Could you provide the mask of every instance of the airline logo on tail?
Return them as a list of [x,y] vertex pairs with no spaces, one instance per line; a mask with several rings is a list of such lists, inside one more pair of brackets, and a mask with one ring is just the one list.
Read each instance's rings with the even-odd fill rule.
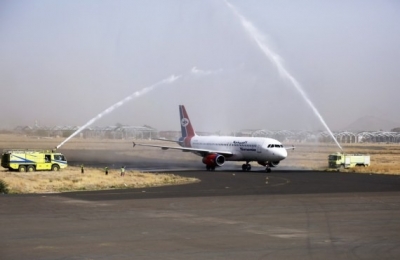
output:
[[189,119],[185,118],[182,118],[181,123],[182,126],[185,127],[190,123]]

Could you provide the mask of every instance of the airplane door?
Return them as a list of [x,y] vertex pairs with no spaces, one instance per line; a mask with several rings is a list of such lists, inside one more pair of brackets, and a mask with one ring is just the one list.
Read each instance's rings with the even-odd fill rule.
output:
[[256,149],[257,153],[261,153],[261,145],[259,144],[258,143]]

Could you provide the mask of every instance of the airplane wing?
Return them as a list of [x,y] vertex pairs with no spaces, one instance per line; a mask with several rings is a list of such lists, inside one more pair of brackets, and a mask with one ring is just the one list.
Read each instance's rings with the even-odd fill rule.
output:
[[157,140],[167,142],[180,143],[179,140],[174,140],[162,138],[153,138],[153,140]]
[[223,155],[227,157],[231,156],[234,154],[232,152],[224,151],[211,150],[207,149],[202,149],[185,147],[181,147],[165,146],[159,145],[141,144],[137,144],[133,142],[133,147],[137,146],[141,146],[154,147],[161,148],[162,150],[166,150],[171,149],[180,150],[183,152],[191,152],[199,154],[203,156],[205,156],[209,154],[215,154],[215,153]]

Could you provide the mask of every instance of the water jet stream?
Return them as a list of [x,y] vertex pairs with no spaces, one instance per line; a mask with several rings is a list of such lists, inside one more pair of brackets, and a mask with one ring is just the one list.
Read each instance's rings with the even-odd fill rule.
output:
[[56,147],[56,149],[60,148],[63,145],[68,141],[86,128],[105,115],[111,112],[115,109],[123,105],[127,102],[134,99],[139,97],[151,91],[156,88],[165,84],[170,84],[175,81],[181,77],[179,74],[179,76],[171,75],[171,76],[154,84],[139,91],[137,91],[127,97],[116,103],[99,114],[95,117],[90,120],[84,125],[82,126],[76,131]]
[[277,68],[280,75],[283,78],[290,81],[295,88],[300,94],[311,108],[314,113],[328,132],[339,148],[343,150],[342,148],[334,136],[332,132],[319,112],[308,97],[298,81],[291,75],[283,65],[281,57],[268,48],[264,35],[248,20],[231,4],[225,0],[226,4],[239,19],[242,25],[251,38],[255,41],[257,45],[268,59],[270,59]]

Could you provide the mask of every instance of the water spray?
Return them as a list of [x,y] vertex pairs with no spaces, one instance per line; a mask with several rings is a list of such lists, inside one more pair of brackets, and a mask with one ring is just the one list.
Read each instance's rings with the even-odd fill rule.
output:
[[281,77],[290,82],[300,94],[311,108],[314,113],[328,132],[339,148],[343,150],[330,129],[321,115],[309,98],[303,89],[300,84],[288,71],[283,65],[281,57],[269,49],[268,45],[266,44],[266,40],[264,35],[248,20],[231,4],[226,0],[225,1],[226,4],[239,19],[242,25],[251,38],[255,41],[257,45],[268,59],[276,66],[279,73]]
[[223,69],[221,68],[217,70],[203,70],[199,69],[195,66],[190,70],[192,71],[190,71],[192,75],[200,76],[215,75],[220,73],[223,72]]
[[117,108],[123,105],[127,102],[134,99],[139,97],[151,91],[156,88],[165,84],[170,84],[175,81],[181,77],[179,74],[179,76],[171,75],[171,76],[154,84],[139,91],[137,91],[125,98],[111,106],[90,120],[71,135],[61,143],[57,146],[56,145],[55,149],[61,148],[60,147],[72,138],[78,134],[86,128],[105,115],[111,112]]

